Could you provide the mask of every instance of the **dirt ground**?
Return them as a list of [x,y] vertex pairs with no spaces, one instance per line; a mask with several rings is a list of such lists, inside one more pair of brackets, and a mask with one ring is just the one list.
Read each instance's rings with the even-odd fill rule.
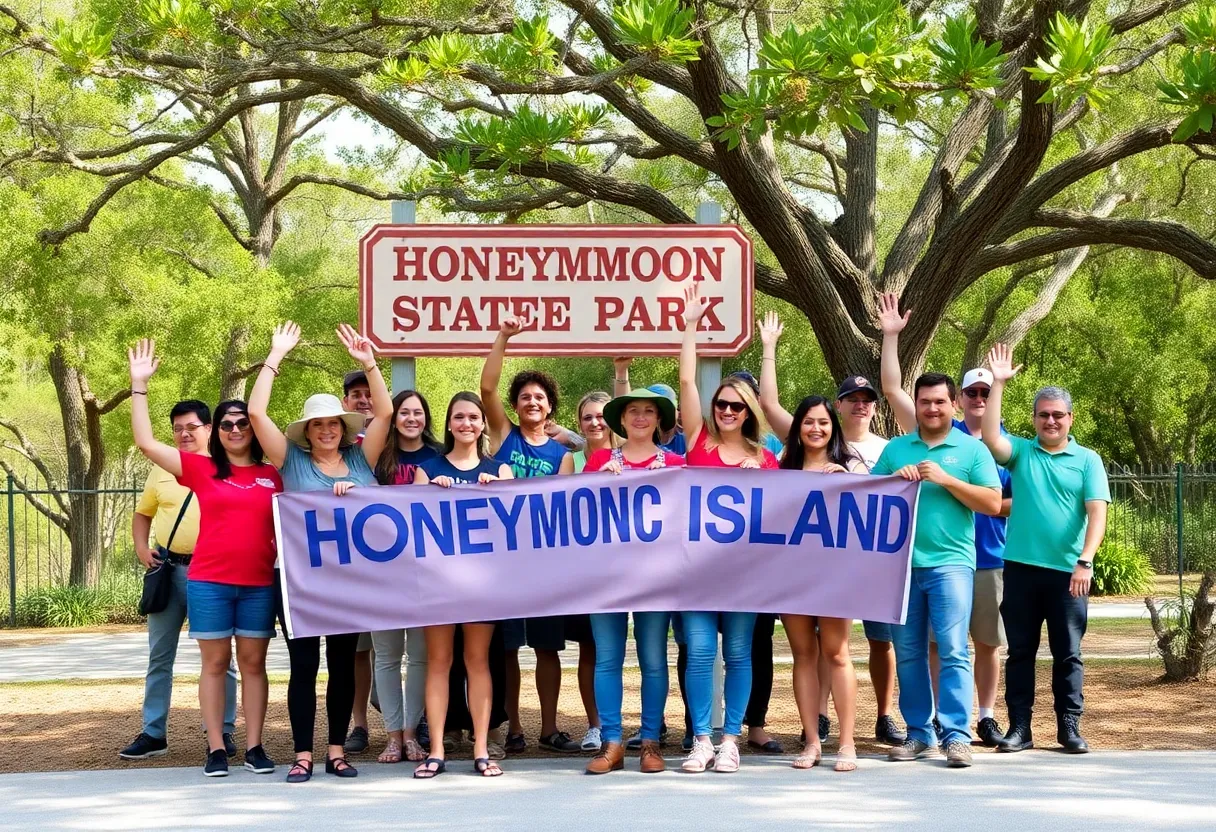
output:
[[[0,685],[0,735],[5,738],[5,754],[0,759],[0,772],[94,769],[149,765],[166,766],[200,765],[204,756],[195,680],[181,679],[175,686],[169,729],[170,754],[144,763],[121,762],[116,752],[140,732],[141,680],[12,684]],[[1216,725],[1216,682],[1175,685],[1158,684],[1159,665],[1153,661],[1087,661],[1085,736],[1096,749],[1206,749]],[[792,755],[797,749],[798,721],[787,667],[777,666],[767,728]],[[276,762],[288,762],[292,756],[286,704],[286,679],[273,677],[265,745]],[[872,690],[864,665],[859,667],[858,719],[859,753],[878,753],[883,749],[868,737],[876,716]],[[578,739],[586,728],[573,670],[564,675],[558,725]],[[1041,747],[1054,745],[1054,720],[1051,710],[1049,666],[1039,664],[1039,709],[1034,726]],[[528,756],[537,755],[535,740],[539,731],[539,715],[531,673],[524,672],[523,720],[530,745]],[[637,727],[640,704],[638,672],[626,671],[624,717],[627,735]],[[671,731],[668,754],[678,755],[683,720],[674,678],[666,715]],[[373,765],[385,739],[378,713],[371,712],[372,749],[352,760],[357,765]],[[316,750],[324,749],[324,696],[320,696]],[[836,716],[832,715],[833,729],[825,750],[832,753],[836,746]],[[466,743],[450,758],[469,759],[472,748]],[[242,730],[238,724],[238,745],[243,745]]]

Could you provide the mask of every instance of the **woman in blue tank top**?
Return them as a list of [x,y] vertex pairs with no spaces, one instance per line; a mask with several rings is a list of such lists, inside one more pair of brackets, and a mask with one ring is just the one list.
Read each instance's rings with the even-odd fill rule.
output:
[[[415,475],[414,485],[431,484],[446,488],[459,484],[484,484],[513,477],[511,467],[490,457],[485,426],[485,410],[477,394],[461,391],[453,397],[448,407],[442,455],[423,463]],[[488,741],[492,696],[489,650],[495,623],[461,623],[464,642],[464,658],[467,675],[467,698],[474,725],[474,766],[477,773],[489,777],[502,775],[502,769],[489,756]],[[431,779],[446,770],[443,741],[449,696],[449,674],[454,658],[455,624],[424,627],[427,655],[426,711],[431,740],[431,755],[415,769],[414,778]]]

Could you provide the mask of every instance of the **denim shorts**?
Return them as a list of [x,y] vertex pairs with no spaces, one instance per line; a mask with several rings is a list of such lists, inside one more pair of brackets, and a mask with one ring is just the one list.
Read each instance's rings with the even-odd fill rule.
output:
[[863,621],[863,626],[865,637],[869,640],[873,641],[891,643],[892,637],[891,624],[882,622]]
[[273,586],[238,586],[205,581],[187,580],[187,600],[190,637],[197,640],[224,639],[234,636],[249,638],[272,638],[274,634],[274,620],[275,606]]

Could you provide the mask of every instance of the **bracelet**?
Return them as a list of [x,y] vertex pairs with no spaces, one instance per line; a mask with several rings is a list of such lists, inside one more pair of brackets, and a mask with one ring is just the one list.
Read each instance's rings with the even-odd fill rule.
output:
[[280,373],[278,368],[272,365],[266,364],[268,363],[263,363],[263,368],[271,370],[275,377],[278,377]]
[[774,361],[775,363],[775,357],[771,356],[763,356],[761,361]]
[[131,393],[133,395],[142,395],[147,396],[147,391],[145,390],[139,391],[141,390],[132,390]]
[[363,370],[365,373],[369,373],[375,371],[379,369],[379,365],[375,363],[369,367],[364,367]]
[[616,378],[614,379],[616,383],[627,384],[630,380],[627,378],[622,379],[620,378]]

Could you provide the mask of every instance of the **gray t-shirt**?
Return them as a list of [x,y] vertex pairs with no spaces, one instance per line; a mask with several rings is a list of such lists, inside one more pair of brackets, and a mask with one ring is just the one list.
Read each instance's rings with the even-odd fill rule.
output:
[[287,444],[287,453],[283,465],[280,470],[285,492],[326,491],[332,490],[335,483],[341,481],[350,481],[361,487],[374,486],[378,484],[373,471],[367,462],[362,447],[358,445],[352,445],[341,449],[340,452],[349,472],[346,476],[335,478],[325,474],[313,463],[310,453],[290,440]]

